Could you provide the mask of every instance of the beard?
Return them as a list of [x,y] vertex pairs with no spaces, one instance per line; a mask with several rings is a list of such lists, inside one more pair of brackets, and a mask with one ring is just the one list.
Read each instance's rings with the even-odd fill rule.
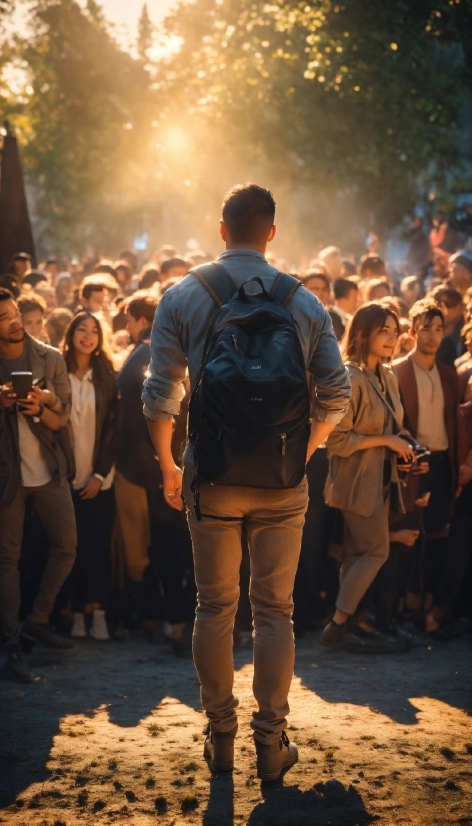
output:
[[11,334],[4,337],[0,335],[0,341],[4,343],[19,343],[23,341],[25,336],[25,331],[22,327],[20,332],[19,329],[17,337],[13,337]]

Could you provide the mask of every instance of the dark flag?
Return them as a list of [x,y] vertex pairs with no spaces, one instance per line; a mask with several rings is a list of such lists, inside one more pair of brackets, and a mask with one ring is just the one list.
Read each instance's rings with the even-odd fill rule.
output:
[[7,124],[5,124],[7,133],[3,139],[3,147],[1,151],[0,182],[0,274],[5,272],[9,261],[14,254],[20,252],[28,252],[32,257],[32,266],[36,266],[34,243],[31,228],[26,199],[19,153],[17,141],[11,132]]

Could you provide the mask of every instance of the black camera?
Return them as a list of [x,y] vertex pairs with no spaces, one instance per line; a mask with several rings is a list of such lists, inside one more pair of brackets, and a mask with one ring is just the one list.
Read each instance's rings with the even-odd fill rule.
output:
[[432,454],[427,447],[417,444],[413,444],[408,440],[407,440],[414,454],[414,460],[406,460],[401,457],[397,457],[397,467],[399,471],[407,472],[418,466],[423,461]]

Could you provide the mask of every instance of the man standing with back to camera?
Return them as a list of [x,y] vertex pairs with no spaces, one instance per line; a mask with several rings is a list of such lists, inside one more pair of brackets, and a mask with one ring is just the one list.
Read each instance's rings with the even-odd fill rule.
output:
[[[203,752],[212,770],[233,770],[238,700],[234,697],[233,626],[238,603],[242,530],[247,534],[251,564],[250,594],[254,628],[254,693],[258,706],[251,720],[256,749],[258,778],[273,781],[298,761],[297,747],[286,736],[288,697],[294,668],[293,591],[308,497],[306,478],[285,486],[269,479],[265,488],[255,482],[257,473],[266,470],[256,466],[234,484],[225,481],[214,484],[202,473],[196,490],[195,442],[187,444],[183,475],[171,457],[172,418],[179,413],[187,367],[193,388],[202,362],[206,337],[219,304],[226,313],[230,298],[239,291],[239,308],[256,311],[259,298],[277,305],[288,304],[290,311],[280,310],[295,328],[303,383],[308,370],[312,385],[312,419],[303,448],[301,477],[305,462],[346,413],[351,389],[327,313],[318,300],[289,276],[282,276],[264,259],[267,244],[275,237],[275,202],[269,190],[251,183],[233,187],[224,198],[219,232],[227,247],[216,264],[200,266],[163,294],[152,328],[150,377],[145,382],[143,394],[144,410],[162,471],[165,497],[170,506],[180,510],[182,487],[187,508],[194,555],[198,600],[193,641],[194,659],[201,685],[201,699],[210,725]],[[244,332],[241,327],[240,342],[234,333],[219,351],[236,360],[243,357]],[[271,353],[290,347],[290,331],[272,338]],[[284,432],[276,447],[282,457],[296,449]],[[277,284],[281,280],[288,289],[284,302],[278,299]],[[259,449],[251,428],[245,427],[247,440]],[[215,440],[232,432],[223,423]],[[219,297],[224,281],[230,293],[225,301]],[[264,404],[261,392],[246,401]],[[219,392],[223,406],[229,385]],[[260,427],[260,442],[264,441],[266,431]],[[266,369],[255,364],[247,370],[257,370]],[[233,447],[234,462],[238,464],[238,453]],[[248,453],[242,441],[241,453]],[[278,410],[271,410],[276,421]]]

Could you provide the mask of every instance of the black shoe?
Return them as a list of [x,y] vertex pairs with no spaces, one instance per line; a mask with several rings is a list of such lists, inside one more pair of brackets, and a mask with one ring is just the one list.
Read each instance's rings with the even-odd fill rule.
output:
[[389,638],[385,635],[375,630],[366,630],[358,625],[352,625],[344,636],[344,644],[346,649],[353,653],[390,653],[390,649]]
[[332,647],[340,647],[343,645],[346,629],[346,624],[336,624],[333,619],[324,629],[320,638],[320,643],[325,646]]
[[9,678],[17,682],[24,683],[31,683],[34,679],[32,674],[28,670],[21,649],[19,645],[14,645],[6,647],[7,655],[7,659],[5,665],[6,672]]
[[36,623],[29,618],[24,621],[22,628],[22,635],[28,639],[43,645],[53,650],[62,651],[72,650],[74,646],[72,642],[58,636],[50,624]]

